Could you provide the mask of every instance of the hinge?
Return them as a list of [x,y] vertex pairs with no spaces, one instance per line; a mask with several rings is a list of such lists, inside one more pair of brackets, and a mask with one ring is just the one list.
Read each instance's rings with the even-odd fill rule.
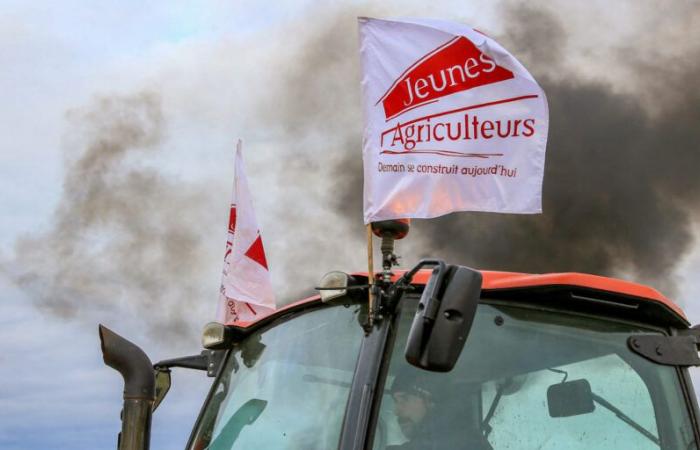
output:
[[636,353],[653,362],[664,365],[685,366],[696,366],[700,365],[700,356],[698,353],[698,345],[700,342],[700,330],[696,329],[691,329],[683,332],[683,334],[675,336],[657,335],[636,335],[629,337],[627,342],[630,349]]

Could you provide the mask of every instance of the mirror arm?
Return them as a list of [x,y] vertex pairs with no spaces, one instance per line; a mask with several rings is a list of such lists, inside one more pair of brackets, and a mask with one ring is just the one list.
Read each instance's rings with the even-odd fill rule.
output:
[[174,367],[178,367],[199,370],[207,370],[208,360],[204,354],[195,355],[176,358],[160,361],[154,365],[154,369],[158,370],[161,369],[169,369]]
[[204,350],[198,355],[194,355],[170,359],[160,361],[153,365],[154,370],[168,370],[174,367],[178,367],[197,370],[207,371],[207,376],[211,377],[215,377],[226,353],[222,350]]
[[[389,309],[393,310],[402,294],[411,288],[411,283],[413,278],[420,269],[430,266],[438,266],[439,280],[441,282],[443,277],[444,277],[446,265],[444,261],[437,259],[421,259],[411,270],[407,272],[388,288],[386,296]],[[431,308],[435,310],[432,317],[435,318],[439,309],[439,302],[431,301]]]
[[444,272],[445,265],[446,265],[444,261],[437,259],[422,259],[409,271],[405,273],[402,277],[398,279],[394,286],[405,285],[409,285],[417,272],[424,267],[429,266],[439,266],[441,272]]

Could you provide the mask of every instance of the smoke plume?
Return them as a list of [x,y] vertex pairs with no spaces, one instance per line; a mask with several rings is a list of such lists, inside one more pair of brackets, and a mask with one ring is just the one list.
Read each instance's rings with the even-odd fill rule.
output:
[[[650,283],[668,293],[674,292],[674,270],[693,245],[692,227],[700,202],[700,178],[696,172],[700,164],[700,80],[697,76],[700,47],[692,40],[686,41],[682,55],[662,57],[626,52],[621,47],[616,54],[619,73],[627,74],[624,89],[612,82],[587,79],[564,65],[568,38],[559,20],[546,10],[517,3],[506,5],[503,16],[509,32],[496,38],[509,48],[530,68],[547,93],[550,107],[550,132],[544,181],[543,214],[528,216],[469,213],[454,214],[427,221],[414,221],[411,242],[402,253],[410,260],[430,256],[482,268],[526,272],[575,271],[612,276],[626,276]],[[362,177],[355,155],[348,149],[348,157],[338,164],[336,174],[345,194],[337,208],[352,220],[358,220]],[[649,106],[647,94],[654,91],[655,102]],[[358,148],[359,142],[348,139]]]
[[[127,312],[133,320],[145,323],[160,336],[192,339],[202,325],[201,317],[213,317],[222,252],[227,198],[212,194],[211,180],[185,181],[164,171],[158,162],[169,149],[168,122],[176,114],[162,105],[164,97],[179,105],[194,105],[183,121],[206,132],[223,129],[221,141],[246,137],[248,168],[272,273],[282,303],[308,290],[327,269],[355,270],[364,268],[360,99],[356,15],[402,16],[406,10],[316,9],[314,24],[290,22],[277,33],[231,47],[216,47],[196,62],[207,72],[206,82],[169,85],[176,70],[167,71],[161,86],[143,93],[103,97],[69,114],[68,149],[63,194],[48,230],[18,240],[12,277],[50,314],[61,317],[103,318]],[[560,11],[508,2],[500,13],[504,32],[484,29],[507,47],[531,70],[549,96],[550,128],[543,196],[543,215],[529,216],[462,213],[414,223],[411,235],[396,248],[408,265],[425,255],[481,268],[530,272],[571,271],[627,276],[654,284],[667,292],[674,288],[674,271],[693,244],[692,229],[700,209],[700,126],[700,100],[698,11],[681,9],[657,18],[653,4],[641,2],[635,27],[619,45],[598,46],[587,22],[583,27],[562,2]],[[209,84],[231,90],[229,102],[237,101],[235,124],[229,124],[229,109],[220,114],[207,108],[217,99]],[[231,49],[257,56],[253,65],[229,64]],[[257,191],[254,187],[262,172],[266,185]],[[412,15],[429,15],[414,4]]]
[[62,198],[50,228],[46,233],[24,237],[17,242],[14,277],[18,284],[30,293],[41,307],[55,317],[73,317],[80,312],[84,317],[109,321],[121,318],[130,321],[145,321],[151,325],[151,331],[165,338],[186,334],[188,329],[202,325],[187,323],[185,310],[194,306],[202,295],[201,270],[208,265],[202,259],[202,242],[193,217],[207,217],[207,202],[202,189],[184,184],[140,163],[161,143],[164,130],[164,120],[159,95],[146,92],[134,95],[96,98],[90,106],[69,113],[73,141],[67,159]]
[[[542,215],[517,217],[485,214],[458,214],[423,223],[418,226],[427,252],[438,252],[447,258],[482,267],[526,272],[579,271],[605,275],[630,275],[673,293],[673,271],[693,245],[692,225],[700,203],[700,178],[695,171],[700,165],[700,101],[698,71],[700,48],[693,40],[686,43],[683,55],[661,58],[651,53],[647,59],[639,52],[619,52],[617,62],[637,75],[626,80],[636,88],[629,93],[619,93],[614,84],[577,78],[575,71],[557,72],[557,65],[565,51],[567,37],[555,18],[548,12],[517,3],[506,10],[506,22],[516,25],[501,39],[507,47],[522,49],[522,61],[531,68],[547,94],[550,107],[550,128],[544,184]],[[655,108],[645,107],[647,92],[654,92]],[[676,95],[679,88],[684,89],[684,96]]]

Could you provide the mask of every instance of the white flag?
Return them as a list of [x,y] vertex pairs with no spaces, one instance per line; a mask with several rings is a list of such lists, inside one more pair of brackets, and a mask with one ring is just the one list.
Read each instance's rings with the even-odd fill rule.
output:
[[480,32],[464,25],[436,20],[411,19],[399,21],[359,18],[360,28],[364,122],[363,149],[364,171],[364,223],[395,218],[430,218],[456,211],[478,211],[524,213],[541,213],[541,194],[548,126],[548,107],[544,92],[526,69],[500,45]]
[[218,321],[225,324],[252,321],[269,314],[275,310],[275,300],[270,281],[270,277],[260,232],[257,225],[243,164],[241,144],[239,139],[236,150],[233,195],[229,220],[228,234],[217,316]]

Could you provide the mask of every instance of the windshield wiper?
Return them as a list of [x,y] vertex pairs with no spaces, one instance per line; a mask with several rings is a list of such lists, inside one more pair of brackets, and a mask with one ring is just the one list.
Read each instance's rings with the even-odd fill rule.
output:
[[593,400],[616,415],[619,419],[626,423],[660,447],[660,442],[659,438],[655,436],[616,407],[606,400],[595,393],[591,393]]
[[482,432],[485,438],[489,438],[488,437],[492,431],[492,427],[490,426],[490,422],[494,415],[497,407],[503,394],[503,392],[507,384],[506,383],[498,385],[495,396],[484,419],[483,420],[481,426]]

